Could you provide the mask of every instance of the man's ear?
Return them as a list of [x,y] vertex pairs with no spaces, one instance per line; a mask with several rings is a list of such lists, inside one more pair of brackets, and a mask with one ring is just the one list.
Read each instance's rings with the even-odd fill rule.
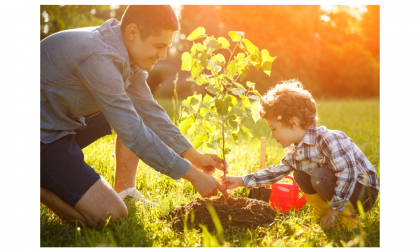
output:
[[132,23],[130,24],[126,27],[126,31],[125,32],[127,37],[130,41],[134,41],[135,37],[140,35],[140,32],[135,24]]

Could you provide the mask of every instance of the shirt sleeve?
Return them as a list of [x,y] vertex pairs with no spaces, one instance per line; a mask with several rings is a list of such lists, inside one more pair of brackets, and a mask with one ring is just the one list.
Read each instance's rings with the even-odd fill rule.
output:
[[120,59],[112,55],[104,54],[95,54],[88,57],[78,68],[78,77],[91,93],[106,118],[120,138],[123,143],[145,163],[159,172],[169,176],[177,180],[186,174],[190,166],[189,162],[185,160],[163,142],[160,139],[151,129],[146,126],[143,119],[136,111],[131,100],[127,95],[125,91],[123,78],[124,64]]
[[244,182],[244,187],[249,188],[256,187],[260,187],[270,185],[280,180],[292,172],[293,168],[288,161],[285,156],[281,161],[279,165],[271,165],[267,168],[259,171],[259,172],[252,173],[247,175],[243,175],[242,178]]
[[146,81],[148,73],[140,71],[132,83],[126,90],[126,95],[130,98],[137,113],[143,120],[144,124],[154,132],[163,142],[177,153],[179,154],[193,147],[192,145],[172,122],[165,111],[157,102],[154,98]]
[[330,134],[320,139],[319,146],[323,154],[330,159],[331,169],[336,172],[337,180],[335,189],[335,193],[330,203],[330,208],[340,211],[344,210],[345,207],[354,190],[354,188],[357,182],[357,165],[354,157],[352,141],[346,137],[341,137],[336,134]]

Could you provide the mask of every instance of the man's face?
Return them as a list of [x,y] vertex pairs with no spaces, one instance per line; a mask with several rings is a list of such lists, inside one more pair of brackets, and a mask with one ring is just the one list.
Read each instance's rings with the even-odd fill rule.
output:
[[137,35],[127,48],[130,64],[135,64],[142,69],[148,72],[152,70],[159,59],[165,59],[166,57],[167,49],[172,43],[173,36],[175,32],[170,30],[161,30],[160,35],[156,36],[149,35],[144,41],[141,39],[139,31],[137,29]]

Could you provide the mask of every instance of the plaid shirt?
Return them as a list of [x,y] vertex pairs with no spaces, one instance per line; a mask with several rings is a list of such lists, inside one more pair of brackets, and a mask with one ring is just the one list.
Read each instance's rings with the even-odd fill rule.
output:
[[342,211],[345,207],[352,193],[357,182],[375,189],[379,190],[377,179],[377,173],[375,169],[356,144],[341,131],[333,130],[329,130],[323,126],[318,127],[310,126],[299,144],[293,144],[285,149],[285,155],[279,165],[272,165],[258,172],[242,176],[246,188],[266,186],[272,184],[285,177],[295,169],[302,171],[310,175],[315,168],[327,168],[333,170],[337,177],[337,185],[335,188],[335,194],[332,199],[330,204],[330,208]]

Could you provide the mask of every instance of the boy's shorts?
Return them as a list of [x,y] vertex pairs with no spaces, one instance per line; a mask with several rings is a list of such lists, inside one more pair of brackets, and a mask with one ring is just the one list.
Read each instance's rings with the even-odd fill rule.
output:
[[41,186],[55,194],[68,204],[74,207],[80,199],[94,183],[100,179],[100,175],[96,172],[88,165],[84,162],[84,155],[81,149],[87,146],[104,136],[112,133],[111,127],[102,112],[94,116],[85,119],[85,123],[87,126],[80,130],[76,131],[76,134],[69,134],[48,144],[41,143]]

